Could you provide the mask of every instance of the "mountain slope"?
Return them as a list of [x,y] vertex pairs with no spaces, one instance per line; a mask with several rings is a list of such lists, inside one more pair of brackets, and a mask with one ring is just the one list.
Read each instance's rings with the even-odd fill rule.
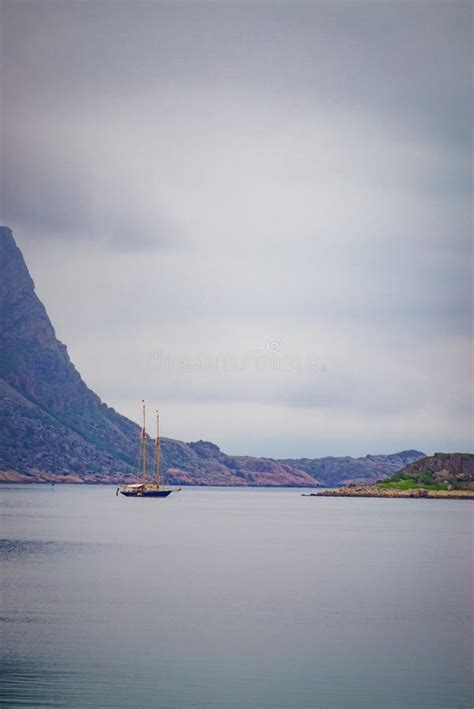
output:
[[[11,230],[0,226],[0,480],[51,480],[97,482],[117,482],[134,479],[140,430],[138,426],[106,405],[84,382],[69,358],[66,346],[58,340],[44,307],[34,291],[34,285],[22,255],[15,243]],[[168,483],[210,485],[277,485],[306,486],[338,484],[353,480],[371,480],[390,474],[423,454],[414,450],[390,456],[368,456],[362,459],[340,458],[281,460],[226,455],[214,444],[202,441],[189,443],[164,438],[162,442],[162,464]],[[153,442],[148,440],[150,457],[153,453]]]

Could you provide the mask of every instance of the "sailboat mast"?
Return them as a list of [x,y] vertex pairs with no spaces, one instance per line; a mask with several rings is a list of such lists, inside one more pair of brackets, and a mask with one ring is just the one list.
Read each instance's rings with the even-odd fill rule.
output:
[[142,399],[143,418],[142,439],[142,450],[143,472],[143,484],[146,484],[146,431],[145,424],[146,426],[145,413],[145,401]]
[[155,449],[156,455],[156,483],[159,489],[160,483],[160,450],[159,427],[159,414],[156,410],[156,445]]

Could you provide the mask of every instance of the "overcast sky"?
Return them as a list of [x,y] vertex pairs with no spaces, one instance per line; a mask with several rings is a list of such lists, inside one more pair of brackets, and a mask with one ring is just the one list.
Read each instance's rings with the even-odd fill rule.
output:
[[87,383],[111,406],[137,420],[142,397],[162,410],[162,434],[186,440],[209,439],[228,452],[284,457],[377,453],[416,448],[426,452],[472,450],[471,279],[472,181],[472,3],[398,0],[363,2],[74,2],[12,2],[2,1],[2,223],[12,227],[58,334]]

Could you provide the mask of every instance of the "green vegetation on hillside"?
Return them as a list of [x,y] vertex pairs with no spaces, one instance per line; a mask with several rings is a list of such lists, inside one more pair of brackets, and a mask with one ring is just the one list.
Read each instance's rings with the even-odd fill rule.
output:
[[405,479],[394,482],[393,478],[378,484],[378,487],[389,489],[398,489],[402,490],[415,489],[439,490],[456,489],[460,486],[450,483],[439,484],[435,483],[420,483],[412,479]]

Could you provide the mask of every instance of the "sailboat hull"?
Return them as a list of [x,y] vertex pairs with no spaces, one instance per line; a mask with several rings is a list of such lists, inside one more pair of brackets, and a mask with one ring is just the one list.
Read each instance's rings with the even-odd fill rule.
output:
[[121,490],[120,493],[127,497],[158,497],[165,498],[171,494],[172,490],[141,490],[135,491]]

